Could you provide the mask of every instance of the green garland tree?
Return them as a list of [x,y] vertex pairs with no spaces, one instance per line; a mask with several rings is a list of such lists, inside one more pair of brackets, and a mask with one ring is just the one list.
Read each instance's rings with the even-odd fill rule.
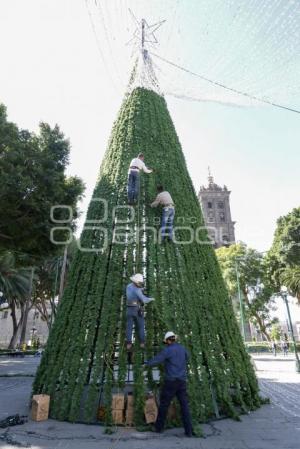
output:
[[[214,250],[209,243],[200,208],[186,165],[181,146],[163,96],[155,88],[133,86],[125,98],[114,126],[89,208],[85,225],[80,241],[80,247],[72,263],[67,285],[34,384],[33,393],[48,393],[51,397],[51,417],[61,420],[95,422],[99,403],[104,404],[106,411],[106,424],[112,423],[111,400],[113,392],[128,391],[129,378],[125,336],[126,316],[126,300],[124,291],[131,275],[136,272],[142,272],[146,280],[146,291],[157,300],[146,307],[146,342],[145,357],[149,358],[159,350],[165,331],[173,330],[190,352],[189,377],[188,383],[192,413],[194,422],[203,422],[214,416],[224,415],[237,418],[240,412],[254,409],[260,405],[257,381],[248,355],[245,350]],[[134,345],[133,373],[134,423],[141,426],[144,422],[143,408],[147,389],[156,390],[158,386],[156,373],[142,365],[144,355],[136,341]],[[161,211],[149,207],[155,197],[157,184],[162,184],[171,194],[176,206],[175,231],[176,242],[163,244],[157,241]],[[142,150],[147,165],[155,169],[154,173],[141,176],[139,200],[135,208],[127,206],[127,173],[130,162]]]

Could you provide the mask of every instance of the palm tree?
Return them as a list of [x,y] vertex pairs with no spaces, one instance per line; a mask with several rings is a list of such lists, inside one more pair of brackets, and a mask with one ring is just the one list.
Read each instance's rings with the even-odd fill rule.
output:
[[300,302],[300,267],[289,267],[291,268],[286,268],[282,273],[280,277],[282,284],[284,284],[288,289],[293,296],[297,297],[299,304]]
[[28,270],[23,268],[19,268],[19,269],[15,267],[15,258],[13,254],[8,252],[4,253],[0,254],[0,290],[7,299],[12,298],[22,299],[26,295],[27,291],[28,293],[30,276]]
[[[59,295],[59,288],[63,269],[64,255],[62,254],[44,260],[42,264],[40,264],[37,270],[37,276],[38,280],[35,285],[34,304],[37,309],[45,321],[50,329],[54,318],[55,320],[57,305],[57,295]],[[70,264],[76,253],[77,249],[77,244],[75,236],[73,240],[68,246],[66,262],[66,270],[62,286],[64,287]],[[49,312],[49,304],[51,307],[51,312]]]
[[22,308],[30,289],[31,277],[31,271],[27,268],[17,268],[16,265],[15,256],[9,252],[4,252],[0,254],[0,290],[4,298],[6,299],[11,310],[11,315],[13,323],[13,335],[9,347],[14,347],[16,344],[17,337],[22,321],[22,316],[18,323],[16,315],[16,309],[19,305]]

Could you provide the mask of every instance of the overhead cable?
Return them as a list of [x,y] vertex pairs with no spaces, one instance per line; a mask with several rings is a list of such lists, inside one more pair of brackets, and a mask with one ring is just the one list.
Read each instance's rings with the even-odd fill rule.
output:
[[179,65],[162,57],[155,53],[148,52],[155,57],[176,68],[189,74],[199,78],[209,83],[235,93],[236,94],[246,97],[252,100],[254,100],[270,105],[274,107],[283,109],[292,112],[300,114],[300,110],[295,109],[287,107],[288,106],[281,105],[270,100],[264,99],[236,89],[232,87],[227,86],[217,81],[207,78],[202,75],[196,73]]

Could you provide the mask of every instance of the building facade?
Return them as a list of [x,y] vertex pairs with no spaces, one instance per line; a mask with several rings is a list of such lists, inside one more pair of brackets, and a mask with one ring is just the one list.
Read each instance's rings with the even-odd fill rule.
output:
[[208,186],[201,186],[198,196],[202,210],[206,227],[207,227],[209,235],[214,244],[215,248],[217,248],[235,243],[235,231],[234,227],[235,223],[231,218],[230,201],[230,192],[226,186],[221,187],[215,183],[211,174],[209,171]]
[[[45,345],[48,337],[49,330],[47,324],[43,319],[41,314],[34,308],[29,311],[27,324],[26,331],[26,336],[25,341],[30,346],[33,339],[39,339],[41,345]],[[0,311],[0,348],[7,348],[9,344],[11,338],[13,334],[13,328],[12,319],[10,315],[10,309]],[[16,311],[17,320],[19,320],[21,314],[20,309]]]

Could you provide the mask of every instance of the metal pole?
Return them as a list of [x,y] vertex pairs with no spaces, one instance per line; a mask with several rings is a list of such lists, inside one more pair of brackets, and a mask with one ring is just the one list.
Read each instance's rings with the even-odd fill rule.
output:
[[239,277],[238,266],[237,261],[235,261],[235,267],[237,282],[238,294],[240,306],[241,319],[241,323],[243,340],[246,341],[245,329],[243,304],[242,299],[240,285]]
[[26,336],[26,332],[28,316],[30,308],[30,303],[32,299],[33,285],[35,267],[32,267],[31,270],[30,282],[29,286],[28,295],[25,302],[25,307],[21,328],[20,344],[21,346],[25,344]]
[[297,350],[296,343],[294,335],[292,322],[290,312],[289,306],[287,298],[287,293],[282,293],[283,298],[285,302],[288,316],[290,330],[293,342],[294,347],[294,351],[296,360],[296,371],[300,373],[300,362]]

